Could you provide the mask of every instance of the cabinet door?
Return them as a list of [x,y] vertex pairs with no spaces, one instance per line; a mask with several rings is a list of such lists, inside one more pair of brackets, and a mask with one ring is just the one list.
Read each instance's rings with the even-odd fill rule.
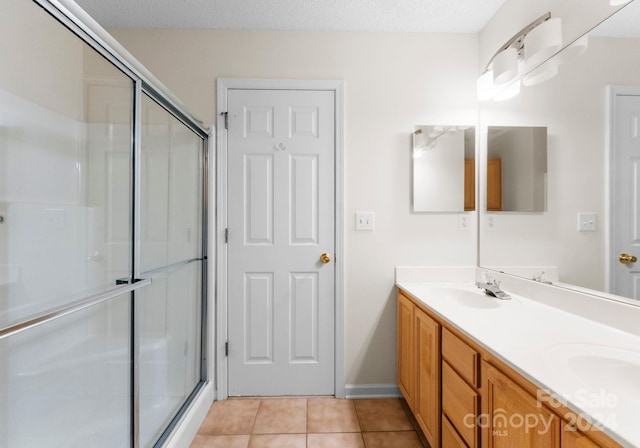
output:
[[483,411],[482,418],[480,422],[483,428],[483,447],[490,448],[560,448],[560,419],[545,408],[540,406],[535,397],[530,395],[501,372],[483,361],[483,379],[484,387],[482,405]]
[[440,430],[440,325],[421,310],[416,308],[415,313],[416,337],[416,362],[417,370],[415,416],[429,444],[434,447],[439,446]]
[[568,424],[564,426],[562,433],[562,440],[561,444],[562,448],[599,448],[599,446],[584,435],[580,432],[573,428]]
[[416,374],[415,363],[415,344],[414,321],[414,313],[415,305],[407,298],[403,294],[398,294],[398,361],[397,370],[398,385],[408,404],[411,409],[415,414],[415,378]]

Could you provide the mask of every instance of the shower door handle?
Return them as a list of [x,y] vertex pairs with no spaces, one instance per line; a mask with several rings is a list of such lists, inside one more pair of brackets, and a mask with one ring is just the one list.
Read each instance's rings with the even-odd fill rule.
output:
[[117,288],[90,296],[61,306],[48,311],[27,317],[20,321],[6,327],[0,327],[0,340],[34,327],[60,318],[84,309],[89,308],[101,303],[106,302],[130,292],[135,291],[151,284],[152,279],[139,279],[130,284],[119,284]]
[[116,279],[115,283],[119,286],[121,285],[125,285],[134,284],[144,280],[146,279],[141,279],[135,278],[132,282],[130,278],[122,278],[120,279]]

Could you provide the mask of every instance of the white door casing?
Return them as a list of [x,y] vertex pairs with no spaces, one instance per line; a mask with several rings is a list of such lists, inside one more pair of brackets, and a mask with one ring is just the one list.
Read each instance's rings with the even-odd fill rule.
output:
[[[218,349],[220,354],[224,341],[229,340],[229,358],[218,357],[218,398],[234,395],[344,394],[342,350],[342,272],[340,263],[334,265],[334,254],[342,255],[342,228],[335,223],[341,214],[341,83],[318,82],[325,88],[317,88],[311,80],[303,89],[298,81],[219,80],[219,110],[228,111],[229,130],[225,133],[218,159],[219,184],[227,194],[218,197],[227,203],[217,221],[229,230],[229,244],[219,246],[219,292],[218,317],[228,317],[217,322],[226,328],[218,328]],[[332,260],[326,265],[319,260],[322,253],[328,253]],[[234,83],[242,86],[229,88]]]
[[611,237],[609,260],[610,272],[610,291],[615,294],[634,299],[640,299],[640,262],[624,264],[617,260],[621,253],[625,253],[640,258],[640,88],[615,89],[612,95],[611,113],[613,118],[611,128]]

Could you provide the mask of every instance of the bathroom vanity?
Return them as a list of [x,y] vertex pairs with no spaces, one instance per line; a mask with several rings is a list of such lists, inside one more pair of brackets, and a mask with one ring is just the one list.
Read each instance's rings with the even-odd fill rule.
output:
[[[570,297],[574,292],[549,293],[553,288],[496,272],[512,300],[500,300],[486,295],[475,286],[475,276],[480,276],[481,269],[474,273],[467,269],[458,281],[443,274],[443,267],[421,279],[414,268],[397,268],[398,306],[398,385],[431,447],[546,447],[625,447],[640,446],[640,430],[636,421],[640,413],[640,389],[631,377],[640,367],[640,335],[623,327],[624,314],[638,313],[637,308],[595,297]],[[576,314],[570,311],[580,299],[584,304]]]

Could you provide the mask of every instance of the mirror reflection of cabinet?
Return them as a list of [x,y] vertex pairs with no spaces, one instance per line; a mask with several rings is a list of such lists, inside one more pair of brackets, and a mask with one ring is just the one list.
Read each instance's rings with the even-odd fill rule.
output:
[[464,163],[464,211],[475,211],[475,158],[465,158]]
[[487,211],[502,211],[502,158],[489,158],[487,161],[487,188],[486,192],[487,202]]
[[546,210],[547,156],[547,127],[525,127],[489,126],[487,134],[487,163],[486,167],[487,179],[487,211],[528,212],[542,212]]
[[475,210],[475,128],[468,126],[441,126],[417,126],[413,134],[412,165],[413,174],[412,179],[412,207],[414,212],[459,212]]

